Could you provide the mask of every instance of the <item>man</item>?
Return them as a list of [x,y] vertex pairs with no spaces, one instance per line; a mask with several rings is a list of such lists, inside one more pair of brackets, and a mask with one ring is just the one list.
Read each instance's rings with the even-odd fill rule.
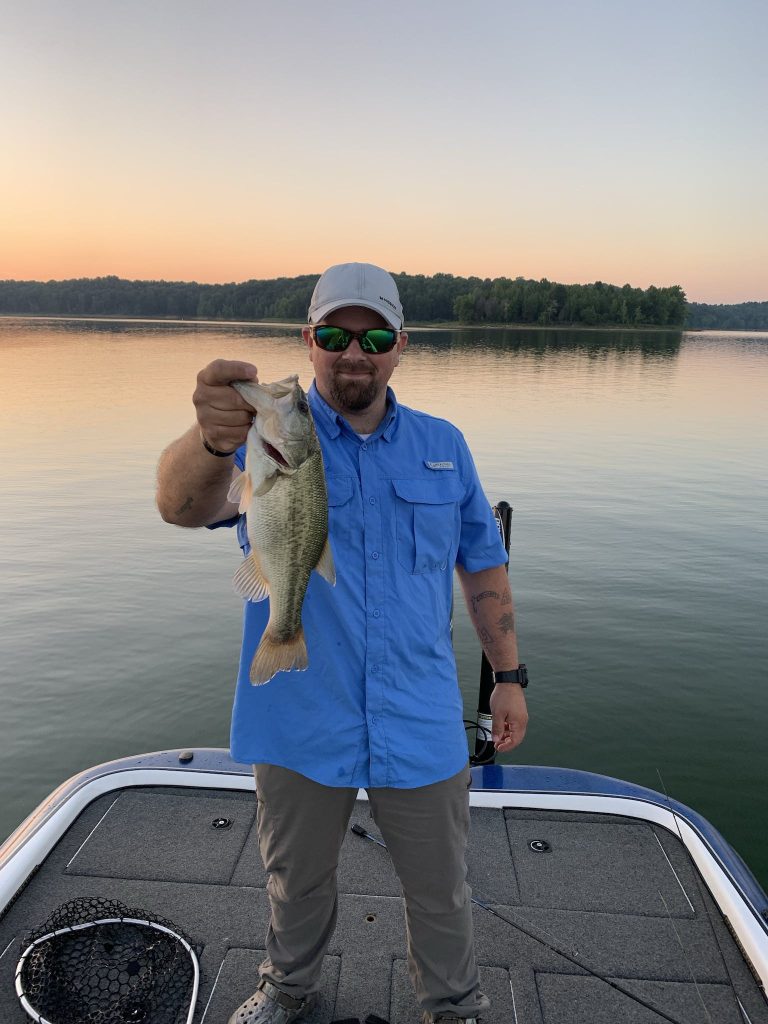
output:
[[[479,988],[464,857],[469,822],[467,749],[450,635],[452,574],[457,569],[471,617],[498,680],[491,697],[494,745],[502,753],[521,743],[527,724],[504,549],[463,437],[451,424],[398,405],[388,383],[408,341],[395,280],[380,267],[352,263],[330,267],[317,282],[303,335],[316,378],[308,396],[322,449],[329,494],[329,531],[338,578],[334,589],[313,574],[302,611],[310,665],[305,672],[280,673],[264,686],[251,686],[248,668],[268,617],[267,602],[246,602],[243,646],[232,727],[232,756],[254,766],[259,804],[259,842],[266,869],[272,916],[258,990],[232,1014],[229,1024],[289,1024],[310,1012],[316,1000],[322,960],[336,924],[336,863],[358,788],[366,787],[374,817],[391,854],[404,891],[410,974],[425,1023],[476,1019],[490,1004]],[[158,505],[164,519],[182,526],[237,525],[244,551],[248,540],[236,507],[226,500],[230,481],[243,467],[245,437],[254,412],[228,384],[236,379],[258,379],[254,365],[220,359],[201,370],[194,396],[198,422],[163,453],[158,473]],[[414,844],[412,822],[417,822],[419,842]]]

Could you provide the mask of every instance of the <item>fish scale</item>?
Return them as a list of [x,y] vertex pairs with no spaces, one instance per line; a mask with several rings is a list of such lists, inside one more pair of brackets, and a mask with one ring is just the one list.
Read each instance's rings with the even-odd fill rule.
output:
[[270,583],[270,632],[276,640],[293,636],[301,624],[301,609],[311,570],[319,559],[327,535],[328,523],[327,505],[310,511],[304,504],[306,496],[318,492],[324,481],[322,458],[319,451],[303,463],[294,476],[282,476],[268,493],[256,499],[256,517],[252,528],[249,521],[249,541],[260,554],[261,565]]

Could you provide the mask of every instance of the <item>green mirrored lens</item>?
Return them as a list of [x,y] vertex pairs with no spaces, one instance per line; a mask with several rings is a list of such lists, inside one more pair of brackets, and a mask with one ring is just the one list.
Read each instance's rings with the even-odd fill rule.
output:
[[351,340],[350,334],[341,328],[330,326],[322,326],[315,329],[315,335],[317,343],[326,350],[331,351],[342,351],[347,348]]
[[364,350],[378,354],[384,353],[389,351],[394,347],[396,335],[394,331],[389,329],[369,329],[363,336],[363,342],[362,346]]

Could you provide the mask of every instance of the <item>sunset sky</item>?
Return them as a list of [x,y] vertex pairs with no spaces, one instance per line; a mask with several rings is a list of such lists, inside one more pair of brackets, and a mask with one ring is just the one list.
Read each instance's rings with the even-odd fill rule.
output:
[[408,273],[547,278],[558,281],[682,285],[691,301],[768,300],[768,4],[763,0],[526,0],[280,0],[151,0],[5,0],[0,21],[0,279],[48,279],[115,274],[122,277],[219,282],[312,273],[340,260],[365,259]]

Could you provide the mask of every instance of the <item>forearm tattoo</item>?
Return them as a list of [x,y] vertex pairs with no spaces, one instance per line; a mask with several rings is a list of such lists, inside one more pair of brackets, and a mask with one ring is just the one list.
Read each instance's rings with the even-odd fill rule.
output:
[[514,633],[515,629],[515,619],[512,611],[504,613],[497,622],[498,628],[504,633]]
[[188,496],[185,501],[176,511],[176,515],[181,515],[188,511],[191,507],[193,503],[193,498],[190,496]]
[[[493,597],[498,599],[502,596],[498,592],[489,590],[472,596],[472,608],[474,613],[477,613],[479,603],[483,600],[489,597]],[[505,603],[503,599],[501,603]],[[511,601],[511,594],[510,599]]]
[[[504,636],[515,633],[515,615],[511,607],[512,603],[512,595],[508,586],[502,593],[492,590],[488,590],[471,595],[471,601],[472,613],[475,618],[479,638],[484,647],[492,646]],[[477,621],[480,615],[480,604],[488,598],[496,599],[499,603],[498,607],[508,608],[497,618],[487,610],[482,614],[482,623]]]

